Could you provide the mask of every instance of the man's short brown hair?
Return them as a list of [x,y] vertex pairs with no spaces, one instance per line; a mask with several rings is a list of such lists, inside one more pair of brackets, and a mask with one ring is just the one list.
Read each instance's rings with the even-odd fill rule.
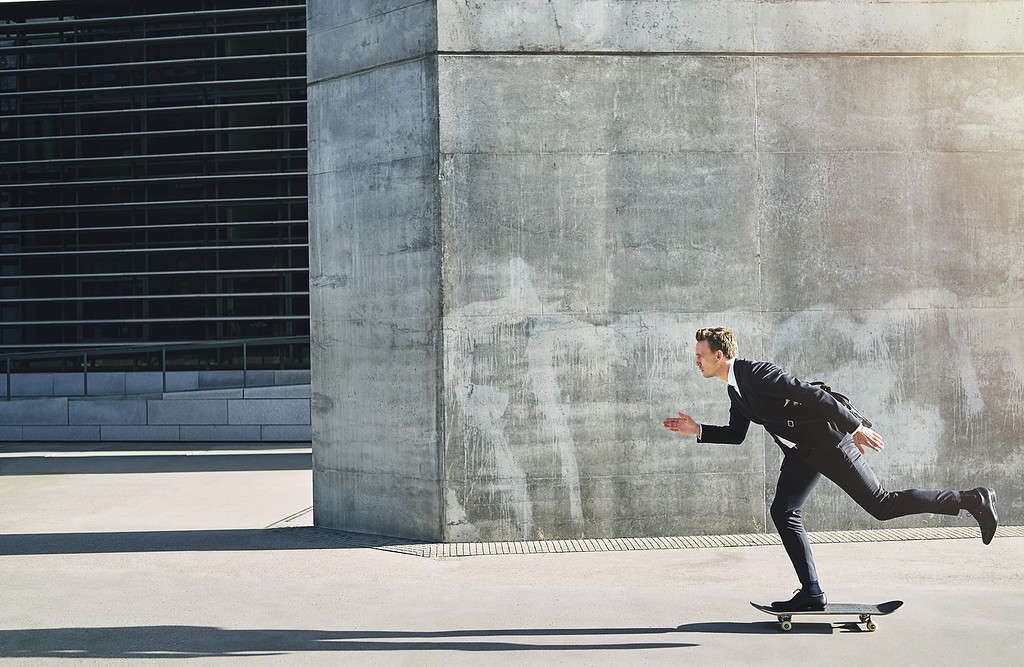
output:
[[738,349],[733,332],[729,329],[725,327],[713,327],[709,328],[701,328],[696,331],[696,341],[707,341],[711,352],[722,351],[725,356],[731,359],[737,357],[738,353]]

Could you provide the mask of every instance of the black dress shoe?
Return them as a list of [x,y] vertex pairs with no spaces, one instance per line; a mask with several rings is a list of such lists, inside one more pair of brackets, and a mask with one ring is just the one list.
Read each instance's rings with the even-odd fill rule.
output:
[[995,508],[996,494],[992,488],[980,487],[969,491],[962,492],[964,508],[978,521],[981,531],[983,543],[987,545],[992,541],[998,524],[998,519]]
[[805,592],[802,589],[797,591],[793,598],[787,601],[774,601],[771,606],[774,610],[782,612],[805,611],[823,611],[827,602],[824,592],[818,595],[811,595]]

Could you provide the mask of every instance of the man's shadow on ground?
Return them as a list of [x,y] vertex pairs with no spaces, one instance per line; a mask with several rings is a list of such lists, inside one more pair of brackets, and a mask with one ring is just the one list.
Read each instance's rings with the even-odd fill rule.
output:
[[[134,627],[94,627],[6,630],[0,631],[0,658],[66,657],[71,658],[183,658],[272,655],[305,652],[336,651],[444,651],[636,650],[693,647],[698,644],[665,641],[651,642],[615,642],[615,636],[658,635],[677,632],[675,628],[612,628],[455,630],[447,631],[322,631],[279,629],[242,630],[197,626],[138,626]],[[608,643],[589,641],[572,642],[565,639],[584,636],[603,636],[612,640]],[[553,638],[551,642],[500,640],[508,637]]]
[[[696,647],[701,644],[671,641],[673,633],[730,634],[781,634],[777,622],[707,622],[660,628],[547,628],[429,631],[317,630],[275,629],[241,630],[202,626],[156,626],[49,628],[0,631],[0,658],[182,658],[273,655],[292,653],[331,651],[356,652],[389,651],[510,651],[641,650]],[[830,623],[803,623],[793,625],[792,634],[831,634],[837,629]],[[634,639],[639,635],[662,641],[615,641],[618,637]],[[860,632],[859,626],[851,623],[838,628],[841,632]],[[526,641],[508,641],[514,637],[530,638]],[[611,641],[595,642],[597,636]],[[537,641],[542,636],[551,641]]]

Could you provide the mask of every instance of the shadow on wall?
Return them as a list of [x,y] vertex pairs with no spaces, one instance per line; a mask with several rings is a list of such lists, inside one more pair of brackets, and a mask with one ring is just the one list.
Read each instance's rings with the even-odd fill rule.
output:
[[[313,651],[406,651],[415,650],[478,651],[654,649],[692,647],[697,644],[663,642],[655,643],[535,643],[496,641],[491,638],[526,636],[552,637],[590,635],[644,635],[673,633],[676,628],[611,628],[460,630],[428,632],[380,631],[320,631],[285,629],[239,630],[194,626],[137,626],[8,630],[0,631],[0,658],[62,657],[67,658],[183,658],[234,656],[278,655],[285,653]],[[448,637],[457,641],[436,641]],[[464,638],[475,638],[475,641],[460,641]]]

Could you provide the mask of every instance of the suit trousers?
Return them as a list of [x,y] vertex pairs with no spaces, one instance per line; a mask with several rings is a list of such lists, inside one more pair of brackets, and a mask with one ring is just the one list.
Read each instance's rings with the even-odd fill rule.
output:
[[807,536],[802,520],[802,508],[809,495],[823,475],[843,489],[850,497],[875,518],[882,521],[902,516],[923,513],[957,515],[962,507],[959,491],[932,491],[915,489],[893,492],[886,491],[853,441],[852,433],[848,435],[836,445],[805,448],[786,452],[771,509],[771,515],[801,583],[805,585],[818,580]]

